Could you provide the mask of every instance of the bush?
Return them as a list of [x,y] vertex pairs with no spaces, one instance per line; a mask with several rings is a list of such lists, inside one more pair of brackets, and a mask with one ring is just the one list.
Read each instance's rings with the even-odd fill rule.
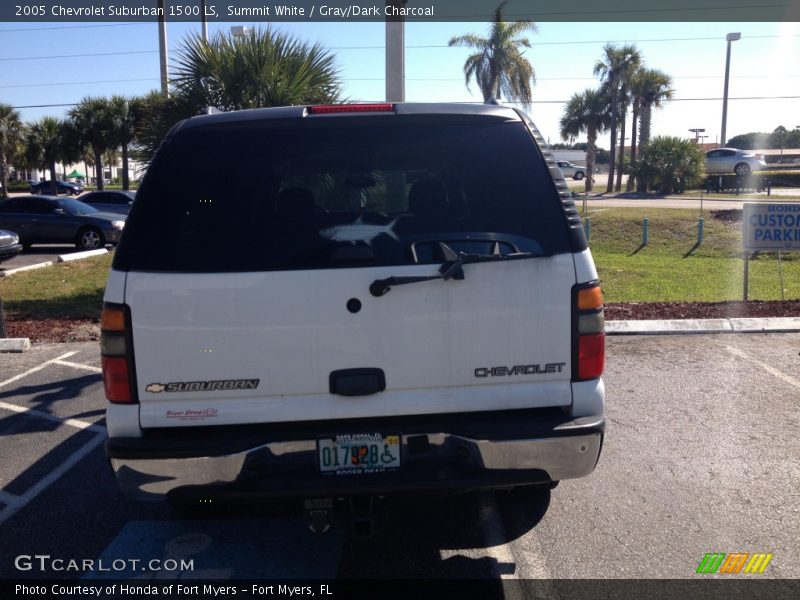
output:
[[26,181],[16,181],[8,183],[8,192],[30,192],[30,184]]
[[663,194],[669,194],[676,190],[682,191],[686,188],[699,185],[703,180],[704,156],[699,147],[690,140],[666,136],[661,136],[653,139],[642,151],[631,171],[640,183],[640,191],[646,191],[650,189],[656,189]]

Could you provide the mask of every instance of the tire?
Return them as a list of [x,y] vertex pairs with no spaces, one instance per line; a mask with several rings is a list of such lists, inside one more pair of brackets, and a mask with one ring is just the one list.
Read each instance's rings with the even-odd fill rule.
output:
[[583,171],[577,171],[573,177],[575,181],[576,180],[579,181],[583,179],[585,175]]
[[734,168],[734,172],[737,176],[742,177],[746,177],[750,175],[751,171],[750,166],[746,163],[742,162],[737,164]]
[[79,231],[76,241],[76,246],[82,250],[91,250],[103,248],[105,245],[105,240],[101,231],[94,227],[86,227]]

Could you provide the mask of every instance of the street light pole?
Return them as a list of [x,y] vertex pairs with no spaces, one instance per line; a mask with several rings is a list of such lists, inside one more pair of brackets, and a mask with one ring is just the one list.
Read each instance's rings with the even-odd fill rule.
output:
[[720,140],[720,146],[725,146],[726,140],[727,105],[728,99],[729,77],[731,49],[731,42],[741,39],[741,33],[738,32],[734,33],[728,33],[726,36],[727,45],[726,62],[724,84],[722,122]]

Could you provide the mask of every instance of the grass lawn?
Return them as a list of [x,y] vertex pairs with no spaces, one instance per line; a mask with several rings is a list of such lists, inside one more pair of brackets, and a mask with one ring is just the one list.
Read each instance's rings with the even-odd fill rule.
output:
[[99,318],[104,290],[113,255],[109,254],[58,264],[44,268],[0,278],[0,297],[3,301],[6,315],[18,318],[49,318],[54,317],[80,319],[88,318],[93,319]]
[[[715,211],[705,210],[704,242],[696,249],[698,211],[680,209],[616,208],[590,211],[591,225],[590,244],[603,285],[605,296],[608,302],[687,301],[742,300],[743,263],[741,248],[741,223],[714,218]],[[781,299],[777,254],[763,253],[750,262],[750,299],[777,300]],[[782,266],[786,299],[800,299],[800,255],[783,254]],[[649,245],[641,249],[642,221],[645,216],[649,219]]]
[[[740,246],[741,222],[714,218],[715,210],[705,210],[705,238],[703,244],[695,248],[698,210],[643,208],[611,208],[591,210],[591,245],[607,302],[696,301],[740,300],[742,292],[743,262]],[[0,293],[7,315],[18,318],[98,318],[112,253],[84,260],[61,264],[0,279]],[[781,296],[776,254],[761,254],[750,262],[750,300],[779,300]],[[784,255],[782,264],[786,299],[800,299],[800,253]],[[648,247],[640,248],[643,217],[650,220],[650,238]]]

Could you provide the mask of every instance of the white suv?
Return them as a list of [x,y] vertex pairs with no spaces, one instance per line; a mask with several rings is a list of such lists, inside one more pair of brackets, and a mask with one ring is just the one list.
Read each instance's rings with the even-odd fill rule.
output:
[[[408,492],[505,488],[587,476],[596,467],[604,435],[604,313],[597,273],[572,199],[554,161],[542,150],[543,140],[526,115],[511,108],[481,105],[383,104],[273,108],[194,117],[176,126],[163,143],[140,187],[113,263],[105,295],[101,340],[109,438],[106,449],[121,489],[131,497],[184,503],[289,497],[305,500],[312,513],[325,516],[336,499]],[[224,179],[208,177],[211,172],[226,172]]]

